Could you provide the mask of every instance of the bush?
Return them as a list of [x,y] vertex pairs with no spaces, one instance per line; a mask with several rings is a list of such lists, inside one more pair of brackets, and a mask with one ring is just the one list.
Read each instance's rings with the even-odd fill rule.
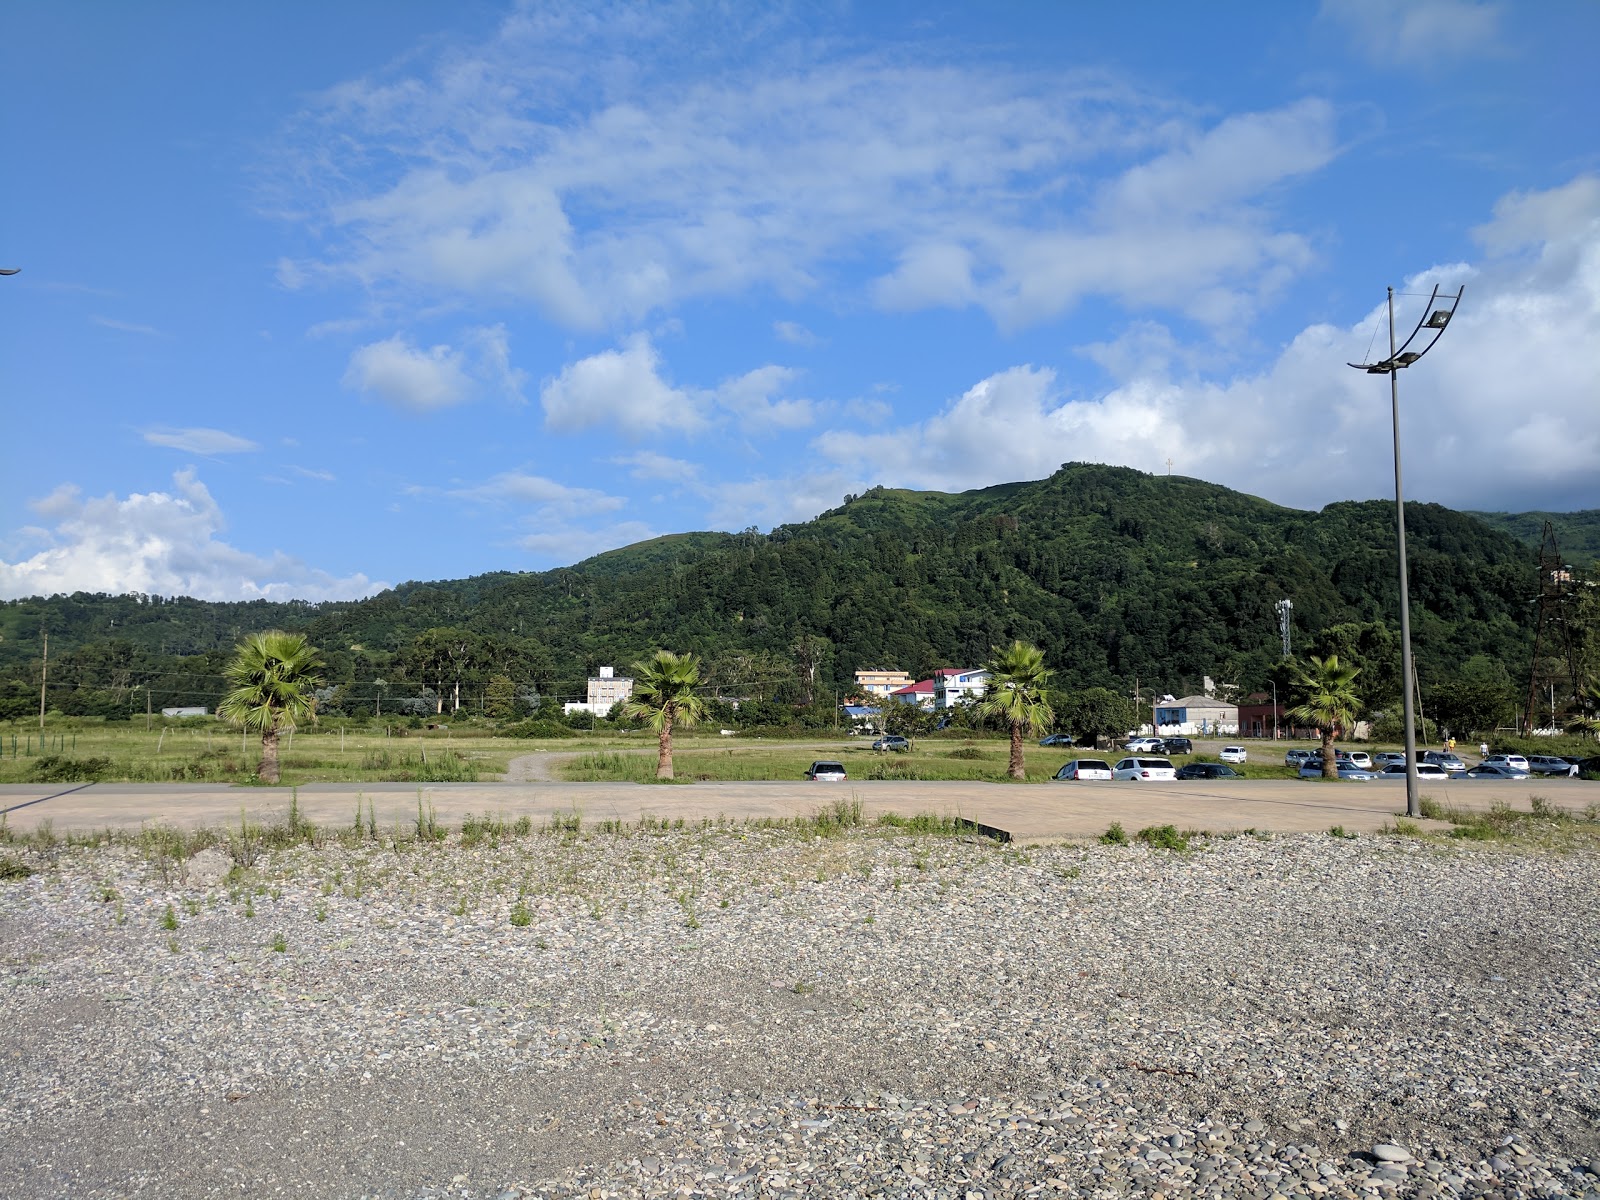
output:
[[578,736],[577,732],[566,725],[556,721],[538,718],[531,718],[507,725],[501,731],[504,736],[522,739],[555,738],[570,738]]
[[1114,822],[1099,839],[1102,844],[1113,845],[1129,845],[1129,839],[1124,829],[1119,822]]
[[1168,824],[1161,826],[1153,826],[1142,829],[1136,835],[1138,839],[1151,847],[1185,852],[1189,847],[1188,838],[1177,830],[1175,826]]
[[27,781],[41,783],[91,782],[109,777],[112,770],[111,758],[101,756],[78,759],[59,755],[45,755],[33,762]]

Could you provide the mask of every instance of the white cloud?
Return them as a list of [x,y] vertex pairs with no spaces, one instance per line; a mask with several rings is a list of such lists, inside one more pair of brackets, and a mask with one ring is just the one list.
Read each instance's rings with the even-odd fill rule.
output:
[[599,512],[614,511],[626,506],[627,499],[595,489],[571,487],[547,478],[518,471],[511,471],[498,474],[481,483],[451,489],[444,493],[454,498],[480,503],[536,505],[541,516],[548,518],[565,518]]
[[814,333],[804,326],[796,322],[783,320],[773,322],[774,333],[779,339],[789,344],[807,348],[813,348],[821,344],[821,340]]
[[464,403],[485,389],[517,404],[525,402],[522,390],[527,374],[511,365],[508,337],[504,325],[468,329],[463,333],[464,350],[441,344],[422,351],[401,334],[360,347],[353,353],[342,381],[345,387],[409,412],[424,413]]
[[143,336],[163,338],[169,335],[152,326],[130,322],[98,315],[94,315],[90,318],[93,323],[115,331],[136,334]]
[[1502,44],[1501,23],[1505,5],[1487,0],[1322,0],[1321,15],[1344,27],[1361,51],[1374,63],[1405,67],[1493,52]]
[[[832,429],[813,443],[834,467],[888,485],[955,490],[1047,475],[1063,461],[1101,461],[1162,473],[1169,455],[1176,470],[1294,506],[1317,507],[1336,500],[1393,494],[1388,390],[1383,380],[1343,365],[1361,360],[1383,310],[1376,308],[1348,329],[1321,324],[1306,328],[1263,369],[1214,382],[1192,373],[1207,351],[1176,345],[1167,330],[1137,325],[1122,342],[1085,350],[1123,378],[1112,391],[1092,397],[1073,397],[1049,368],[1017,367],[982,380],[924,422],[886,435]],[[1594,419],[1600,388],[1600,287],[1600,182],[1586,176],[1558,189],[1507,197],[1477,235],[1482,245],[1501,252],[1480,264],[1438,267],[1407,280],[1402,291],[1401,337],[1421,318],[1425,294],[1434,284],[1467,288],[1461,309],[1435,351],[1399,379],[1408,496],[1466,508],[1588,508],[1600,503],[1600,423]],[[1159,353],[1132,353],[1141,342]]]
[[635,436],[664,429],[695,430],[706,422],[699,399],[666,383],[659,375],[659,356],[647,335],[639,334],[628,339],[620,349],[604,351],[566,366],[558,377],[545,383],[540,395],[548,427],[560,431],[574,431],[602,424],[614,424],[621,432]]
[[199,427],[178,429],[163,427],[157,427],[142,431],[143,440],[149,444],[176,449],[192,454],[211,455],[252,452],[260,449],[259,444],[246,438],[219,430]]
[[280,552],[264,557],[235,548],[217,537],[226,528],[222,513],[192,468],[175,472],[173,491],[82,499],[77,487],[65,484],[32,506],[54,524],[51,530],[35,532],[50,544],[29,558],[14,563],[0,562],[0,599],[78,591],[180,595],[212,600],[347,599],[370,595],[386,586],[359,574],[339,579]]
[[780,399],[777,394],[799,376],[796,370],[770,364],[724,382],[716,389],[715,398],[718,405],[735,416],[741,426],[751,430],[789,430],[802,428],[812,423],[815,409],[809,400],[796,398]]
[[457,405],[468,399],[471,387],[462,355],[447,345],[437,345],[426,351],[415,348],[403,336],[398,334],[388,339],[360,347],[352,355],[343,380],[345,387],[404,410],[421,413]]
[[611,460],[614,464],[633,468],[630,472],[633,478],[644,480],[657,480],[680,484],[692,484],[700,477],[700,465],[688,461],[663,455],[653,451],[645,450],[629,455],[616,457]]
[[[398,299],[446,295],[484,304],[529,303],[573,329],[618,328],[694,297],[764,290],[801,297],[847,269],[878,276],[867,291],[888,309],[980,305],[1009,327],[1045,320],[1089,293],[1227,322],[1311,257],[1303,234],[1276,227],[1270,199],[1285,182],[1316,170],[1335,153],[1334,112],[1317,99],[1206,124],[1166,101],[1095,73],[1035,75],[973,57],[947,65],[927,46],[900,63],[885,55],[844,58],[757,27],[734,55],[726,38],[696,43],[693,82],[656,64],[672,61],[673,22],[533,20],[521,11],[483,45],[420,69],[413,58],[392,78],[355,80],[331,91],[302,119],[288,179],[316,182],[328,239],[321,258],[284,266],[287,286],[345,279]],[[805,345],[804,329],[780,321],[777,336]],[[1104,192],[1093,181],[1122,177]]]

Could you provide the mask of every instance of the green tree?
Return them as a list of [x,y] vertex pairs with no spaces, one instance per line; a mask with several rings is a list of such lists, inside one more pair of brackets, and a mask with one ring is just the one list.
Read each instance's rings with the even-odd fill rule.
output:
[[257,775],[265,783],[279,782],[278,737],[280,730],[294,728],[302,721],[315,721],[316,711],[315,689],[320,682],[317,672],[323,665],[303,635],[270,631],[251,635],[238,645],[234,658],[224,667],[224,676],[230,688],[219,705],[219,715],[247,730],[260,731],[261,755]]
[[1489,732],[1512,717],[1515,704],[1509,685],[1488,680],[1471,678],[1464,675],[1433,689],[1430,704],[1430,714],[1453,735],[1470,736],[1479,732]]
[[1103,737],[1120,737],[1138,725],[1137,711],[1130,697],[1106,688],[1090,688],[1072,693],[1056,709],[1058,724],[1073,735],[1080,746],[1094,746]]
[[634,690],[624,712],[631,717],[642,717],[658,735],[657,779],[673,779],[671,735],[675,725],[691,726],[705,715],[705,702],[694,692],[700,682],[699,661],[691,652],[681,656],[666,650],[657,650],[651,658],[634,663]]
[[1287,713],[1292,719],[1316,726],[1320,731],[1324,778],[1337,778],[1337,763],[1333,744],[1336,736],[1352,728],[1361,703],[1353,684],[1360,669],[1341,664],[1335,654],[1326,658],[1310,657],[1311,668],[1296,670],[1296,683],[1306,699]]
[[1038,647],[1017,640],[1005,649],[993,648],[992,657],[986,668],[990,673],[987,691],[979,709],[984,715],[997,717],[1008,726],[1010,737],[1009,773],[1012,779],[1023,780],[1025,776],[1023,749],[1024,734],[1048,731],[1054,720],[1054,714],[1045,697],[1044,688],[1051,673],[1044,665],[1044,654]]
[[497,674],[490,677],[486,686],[484,698],[484,710],[487,715],[499,719],[505,719],[514,715],[517,701],[515,684],[509,676]]

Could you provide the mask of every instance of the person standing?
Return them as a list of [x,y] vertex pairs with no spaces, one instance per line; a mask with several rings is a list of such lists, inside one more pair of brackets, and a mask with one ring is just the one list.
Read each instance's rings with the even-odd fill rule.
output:
[[1480,751],[1480,758],[1486,758],[1489,752],[1489,748],[1487,742],[1480,742],[1479,753]]

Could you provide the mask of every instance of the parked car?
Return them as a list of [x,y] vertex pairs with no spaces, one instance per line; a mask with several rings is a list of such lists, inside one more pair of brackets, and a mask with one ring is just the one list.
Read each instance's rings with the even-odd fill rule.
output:
[[844,765],[840,762],[827,760],[817,760],[812,763],[805,776],[809,780],[817,781],[840,782],[846,781],[847,775]]
[[873,749],[879,751],[909,751],[911,747],[908,739],[899,735],[887,735],[875,740],[872,745]]
[[1162,739],[1145,736],[1137,736],[1128,740],[1124,745],[1124,749],[1132,754],[1147,753],[1160,753],[1164,744]]
[[1516,771],[1526,774],[1530,773],[1530,764],[1527,758],[1519,754],[1509,753],[1493,753],[1482,760],[1486,763],[1505,765]]
[[1540,755],[1530,755],[1528,759],[1530,773],[1543,776],[1570,776],[1576,774],[1576,763],[1564,758]]
[[1458,774],[1464,772],[1468,765],[1453,752],[1449,751],[1426,751],[1422,757],[1422,761],[1438,765],[1449,774]]
[[1500,762],[1485,761],[1470,768],[1458,777],[1464,779],[1498,779],[1525,780],[1529,778],[1529,772],[1518,770],[1506,763]]
[[1175,778],[1179,780],[1210,779],[1240,779],[1244,776],[1225,763],[1217,762],[1192,762],[1177,769]]
[[[1358,767],[1347,759],[1336,759],[1336,770],[1338,778],[1352,780],[1370,780],[1378,777],[1374,772]],[[1303,778],[1315,778],[1323,776],[1323,760],[1319,757],[1305,760],[1300,766],[1299,775]]]
[[[1419,762],[1416,767],[1419,780],[1425,780],[1438,782],[1449,780],[1450,774],[1436,764],[1424,762]],[[1381,777],[1404,779],[1407,773],[1404,762],[1397,764],[1391,764],[1383,768],[1379,773]]]
[[1061,746],[1070,747],[1075,744],[1075,739],[1072,735],[1064,734],[1052,734],[1039,741],[1040,747]]
[[1193,745],[1191,739],[1184,737],[1167,737],[1162,740],[1159,752],[1168,755],[1193,753]]
[[1247,750],[1241,746],[1224,746],[1219,753],[1219,759],[1224,763],[1241,764],[1246,762],[1248,757]]
[[1119,761],[1113,770],[1113,779],[1135,781],[1170,781],[1176,778],[1176,769],[1170,761],[1164,758],[1146,757],[1130,757]]
[[1290,767],[1298,767],[1308,758],[1317,757],[1316,753],[1310,750],[1302,749],[1290,749],[1285,752],[1284,765]]
[[1403,769],[1407,758],[1403,752],[1380,752],[1372,756],[1374,769],[1383,770],[1392,765],[1398,765]]
[[1600,755],[1583,759],[1575,764],[1577,777],[1585,779],[1600,779]]
[[1348,752],[1337,752],[1339,758],[1348,760],[1356,766],[1364,770],[1371,770],[1374,765],[1372,759],[1365,751],[1350,751]]
[[1110,764],[1105,761],[1096,759],[1078,759],[1064,764],[1052,778],[1059,781],[1092,780],[1111,780],[1113,776]]

